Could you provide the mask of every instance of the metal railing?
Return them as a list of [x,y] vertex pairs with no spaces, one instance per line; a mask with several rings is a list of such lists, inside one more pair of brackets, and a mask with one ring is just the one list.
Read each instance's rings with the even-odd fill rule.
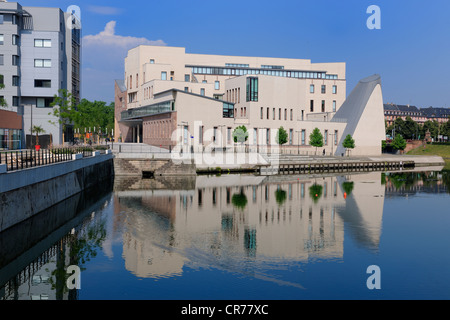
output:
[[0,151],[0,164],[6,164],[7,171],[11,171],[24,169],[73,160],[72,155],[82,153],[84,158],[93,156],[93,152],[98,151],[102,154],[106,152],[107,148],[96,149],[95,147],[65,147],[63,148],[57,148],[34,150],[32,150]]

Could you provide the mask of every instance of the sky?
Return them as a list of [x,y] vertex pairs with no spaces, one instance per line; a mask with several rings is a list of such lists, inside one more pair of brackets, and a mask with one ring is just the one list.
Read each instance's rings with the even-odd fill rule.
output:
[[[128,50],[141,44],[185,47],[188,53],[309,59],[313,62],[346,62],[347,96],[360,80],[373,74],[381,74],[384,103],[408,104],[420,107],[450,107],[450,1],[434,0],[369,0],[274,0],[182,0],[137,1],[99,0],[23,0],[18,2],[23,6],[60,7],[64,12],[71,4],[80,7],[82,27],[82,98],[110,102],[114,101],[114,79],[123,79],[124,59]],[[373,21],[373,11],[366,13],[370,5],[378,5],[380,29],[368,29],[367,20]]]

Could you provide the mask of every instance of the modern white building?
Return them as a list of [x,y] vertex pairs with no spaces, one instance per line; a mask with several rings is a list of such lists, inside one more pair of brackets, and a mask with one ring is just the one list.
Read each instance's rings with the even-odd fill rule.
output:
[[[227,148],[234,145],[232,134],[236,127],[245,126],[249,136],[245,143],[248,148],[258,150],[277,145],[276,136],[280,127],[284,128],[288,135],[287,143],[283,145],[283,151],[291,153],[314,153],[317,149],[309,144],[309,136],[315,128],[319,129],[324,139],[323,149],[328,154],[342,155],[342,142],[347,134],[354,135],[356,147],[352,154],[381,154],[381,142],[384,138],[384,118],[380,76],[373,76],[362,80],[352,93],[352,99],[346,100],[346,84],[345,63],[314,63],[305,59],[295,59],[188,54],[184,48],[160,46],[139,46],[129,51],[125,61],[125,79],[116,81],[116,122],[115,135],[116,141],[137,142],[168,148],[181,145],[189,147],[196,152],[204,150],[211,146]],[[370,132],[363,128],[374,129]]]
[[49,115],[52,111],[51,105],[54,95],[59,94],[59,90],[65,89],[78,101],[80,96],[80,80],[81,32],[77,18],[73,14],[64,12],[58,8],[30,7],[23,7],[17,2],[0,1],[0,73],[3,77],[4,88],[0,93],[8,105],[7,110],[14,111],[23,117],[23,131],[21,147],[32,146],[31,139],[31,127],[40,126],[46,131],[40,139],[41,144],[47,144],[51,142],[56,145],[63,144],[63,135],[66,141],[70,141],[72,135],[69,125],[63,133],[63,127],[55,117]]

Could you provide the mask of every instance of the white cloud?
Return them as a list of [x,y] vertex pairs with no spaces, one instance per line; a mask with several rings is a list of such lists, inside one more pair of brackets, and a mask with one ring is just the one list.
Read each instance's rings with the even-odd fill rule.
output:
[[103,30],[97,34],[84,36],[82,40],[82,97],[91,100],[99,100],[109,102],[114,100],[114,79],[123,79],[124,60],[127,55],[128,50],[140,45],[156,45],[163,46],[167,44],[161,40],[150,40],[143,37],[123,36],[115,34],[116,21],[109,21]]
[[110,45],[130,49],[136,46],[141,45],[154,45],[163,46],[167,44],[161,40],[149,40],[145,38],[141,38],[129,36],[124,36],[116,35],[115,32],[116,21],[109,21],[106,25],[104,30],[99,33],[95,35],[87,35],[83,37],[83,46],[87,47],[92,46],[97,46]]

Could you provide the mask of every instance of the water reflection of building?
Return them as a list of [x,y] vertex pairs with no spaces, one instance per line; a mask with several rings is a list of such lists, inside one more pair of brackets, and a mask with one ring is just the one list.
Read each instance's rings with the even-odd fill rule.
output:
[[232,270],[241,268],[239,261],[296,261],[307,262],[311,259],[342,259],[344,250],[344,224],[349,225],[348,233],[363,246],[376,249],[379,242],[384,199],[384,187],[381,183],[380,172],[362,175],[317,177],[294,176],[270,177],[228,175],[219,177],[197,176],[194,190],[129,190],[116,192],[116,211],[125,212],[127,222],[123,237],[123,253],[127,269],[139,276],[146,277],[164,277],[182,274],[184,264],[206,266],[217,266]]

